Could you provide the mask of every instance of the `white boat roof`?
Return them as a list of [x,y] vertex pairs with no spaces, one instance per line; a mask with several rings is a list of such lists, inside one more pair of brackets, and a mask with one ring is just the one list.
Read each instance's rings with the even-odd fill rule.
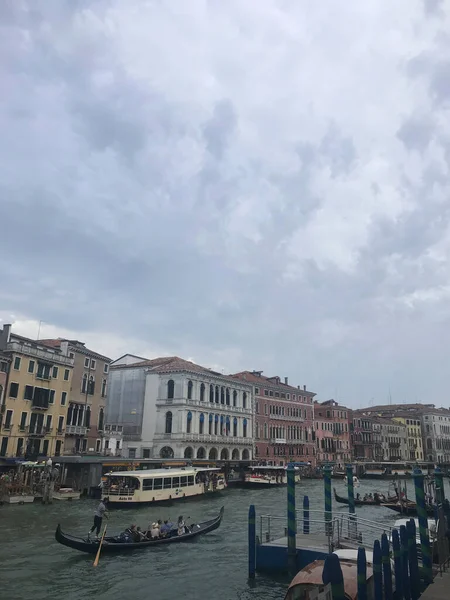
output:
[[281,466],[272,466],[268,465],[270,466],[251,466],[250,469],[253,470],[262,470],[260,471],[268,470],[272,470],[270,471],[277,470],[284,471],[285,469],[285,467]]
[[[357,562],[358,551],[353,549],[339,549],[332,552],[335,554],[341,559],[349,560]],[[373,563],[373,552],[366,549],[366,561],[369,563]]]
[[[393,526],[394,528],[398,528],[402,525],[406,526],[412,517],[408,518],[403,518],[395,521]],[[435,528],[436,526],[435,520],[432,518],[428,518],[427,520],[428,524],[428,528],[431,529]],[[416,530],[418,530],[419,524],[417,516],[414,520],[416,525]]]
[[204,467],[175,467],[177,468],[161,469],[153,469],[133,471],[118,471],[106,473],[106,476],[117,477],[135,477],[139,478],[166,477],[193,475],[200,472],[216,472],[222,470],[218,468]]

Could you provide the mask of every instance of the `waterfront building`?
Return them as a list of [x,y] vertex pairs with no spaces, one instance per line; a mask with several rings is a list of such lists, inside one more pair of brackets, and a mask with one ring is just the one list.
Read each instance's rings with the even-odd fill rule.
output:
[[0,427],[1,425],[2,419],[4,412],[4,401],[6,397],[6,390],[8,373],[11,360],[9,356],[5,352],[0,351]]
[[340,405],[335,400],[331,399],[321,403],[317,402],[314,403],[314,416],[316,435],[317,459],[318,465],[328,462],[333,462],[339,469],[343,469],[346,463],[351,461],[350,423],[351,421],[351,410],[344,406]]
[[111,359],[86,347],[83,342],[59,338],[40,340],[40,343],[52,348],[60,349],[62,343],[68,343],[69,356],[74,359],[72,382],[68,403],[64,450],[64,454],[95,453],[100,453],[104,431],[105,413],[107,398],[107,380]]
[[353,452],[353,459],[357,461],[370,461],[374,460],[374,438],[373,423],[370,415],[367,415],[364,410],[354,410],[352,413],[351,434],[350,438]]
[[313,399],[316,394],[306,390],[306,385],[302,388],[289,385],[287,377],[282,382],[279,376],[269,377],[264,376],[262,371],[244,371],[231,376],[252,385],[254,400],[254,424],[255,458],[270,465],[281,466],[292,460],[310,462],[314,467],[315,463],[315,433],[313,425],[314,413]]
[[31,460],[40,457],[60,455],[63,451],[64,437],[74,360],[69,354],[69,346],[67,342],[62,343],[60,348],[51,348],[37,341],[12,333],[10,324],[5,324],[0,331],[0,349],[11,361],[3,398],[3,415],[0,434],[0,457],[24,457]]
[[420,415],[415,416],[411,415],[400,415],[393,416],[393,420],[401,423],[406,426],[407,436],[407,459],[413,461],[423,461],[424,459],[421,425],[421,420]]
[[424,408],[421,415],[421,422],[425,460],[431,461],[437,464],[450,464],[450,411],[443,408],[439,409],[431,408]]
[[389,462],[404,461],[408,461],[408,445],[407,441],[408,437],[406,425],[388,417],[374,417],[380,427],[381,441],[381,447],[383,455],[383,460]]
[[111,364],[109,378],[109,393],[106,422],[110,436],[119,429],[123,437],[123,453],[132,458],[194,458],[216,460],[250,460],[253,456],[253,439],[252,386],[233,377],[227,376],[178,357],[165,357],[135,362],[127,355]]

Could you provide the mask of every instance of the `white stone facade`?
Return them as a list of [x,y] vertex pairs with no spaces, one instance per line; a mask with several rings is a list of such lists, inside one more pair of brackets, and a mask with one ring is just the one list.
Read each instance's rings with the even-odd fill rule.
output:
[[[221,460],[249,460],[253,458],[253,395],[252,386],[236,379],[210,372],[183,371],[159,374],[158,396],[155,403],[156,410],[153,440],[153,456],[164,458],[187,458]],[[156,377],[154,373],[148,373],[148,378]],[[150,398],[146,398],[146,405],[150,405]],[[155,389],[154,384],[147,387]],[[144,424],[143,437],[146,428]]]

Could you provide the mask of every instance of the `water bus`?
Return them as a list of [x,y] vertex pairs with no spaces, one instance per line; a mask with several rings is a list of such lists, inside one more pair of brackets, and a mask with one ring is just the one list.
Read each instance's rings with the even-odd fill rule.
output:
[[120,505],[151,504],[151,503],[169,501],[222,491],[226,488],[225,477],[219,468],[197,467],[182,467],[167,469],[154,469],[134,471],[112,472],[106,474],[106,482],[103,486],[103,495],[109,497],[109,506]]

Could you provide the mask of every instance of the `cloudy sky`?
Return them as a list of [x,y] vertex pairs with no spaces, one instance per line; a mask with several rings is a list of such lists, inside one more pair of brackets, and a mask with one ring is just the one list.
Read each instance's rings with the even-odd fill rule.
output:
[[151,357],[172,353],[227,372],[251,368],[288,377],[293,384],[305,384],[322,399],[333,397],[354,407],[383,402],[424,401],[449,406],[448,359],[450,352],[450,211],[449,188],[450,130],[450,3],[437,0],[367,0],[360,2],[277,0],[2,0],[0,14],[0,323],[13,322],[15,332],[36,337],[41,323],[41,337],[74,336],[113,358],[127,351]]

